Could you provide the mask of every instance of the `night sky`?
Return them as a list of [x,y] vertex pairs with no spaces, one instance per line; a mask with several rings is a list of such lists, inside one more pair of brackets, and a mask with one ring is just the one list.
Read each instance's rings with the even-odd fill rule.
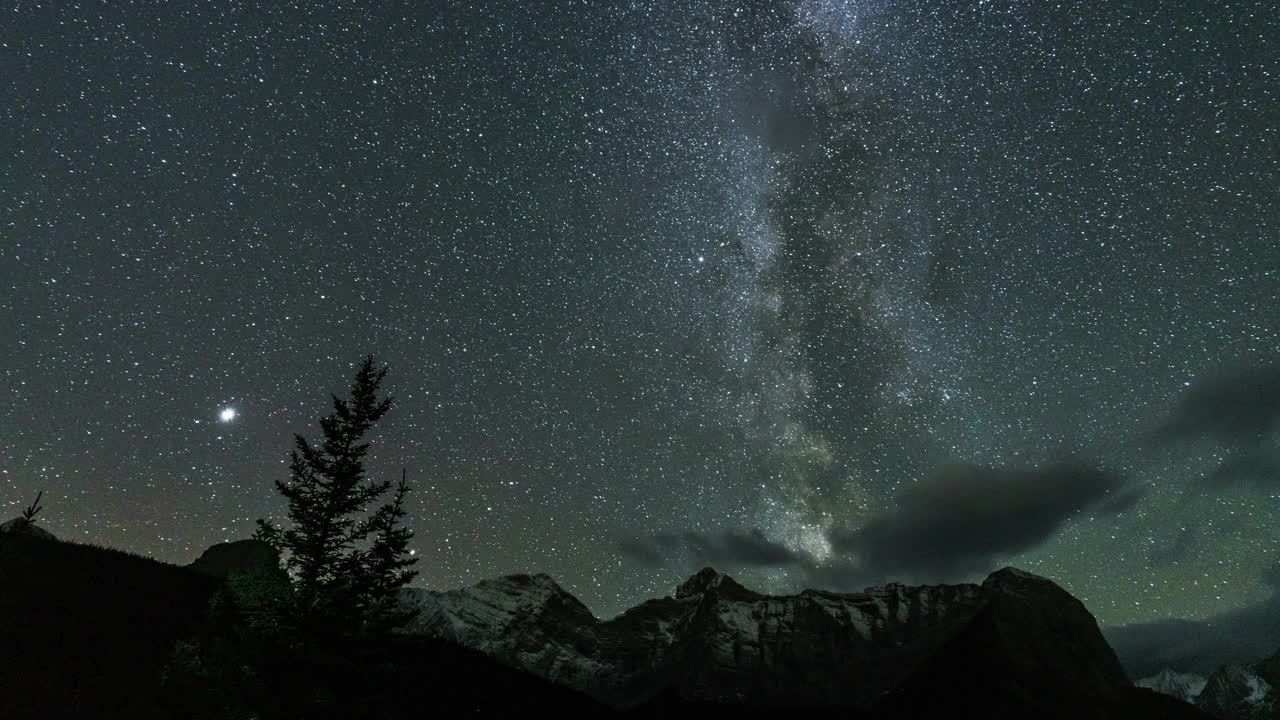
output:
[[1280,146],[1280,14],[1271,2],[828,0],[655,2],[79,2],[11,3],[0,24],[0,517],[10,517],[45,490],[44,526],[60,536],[188,563],[210,544],[251,535],[256,517],[280,516],[292,432],[310,435],[366,353],[386,362],[396,406],[375,430],[372,471],[391,480],[407,467],[420,585],[445,589],[503,573],[546,571],[604,616],[672,587],[707,562],[762,590],[967,579],[1008,563],[1057,579],[1107,624],[1211,615],[1261,600],[1280,545]]

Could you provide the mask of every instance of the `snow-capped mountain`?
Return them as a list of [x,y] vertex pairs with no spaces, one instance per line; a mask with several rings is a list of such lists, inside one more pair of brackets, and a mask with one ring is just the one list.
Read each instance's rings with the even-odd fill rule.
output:
[[1259,720],[1275,718],[1280,715],[1274,683],[1275,677],[1268,681],[1267,662],[1252,666],[1242,665],[1226,665],[1208,676],[1205,686],[1197,699],[1196,705],[1209,714],[1224,720]]
[[1222,666],[1206,677],[1195,674],[1165,670],[1151,677],[1140,680],[1134,684],[1190,702],[1209,715],[1225,720],[1280,720],[1280,652],[1267,659],[1253,664],[1230,664]]
[[1169,696],[1175,697],[1186,702],[1194,704],[1206,685],[1206,677],[1193,673],[1182,673],[1169,669],[1165,669],[1158,674],[1138,680],[1134,684],[1140,687],[1148,688]]
[[407,632],[451,640],[532,673],[586,693],[617,707],[636,706],[664,696],[684,701],[774,703],[856,707],[883,705],[927,678],[932,687],[953,663],[963,665],[951,674],[994,673],[988,681],[1029,697],[1105,698],[1127,690],[1131,684],[1085,607],[1051,581],[1010,568],[994,572],[983,583],[927,586],[892,584],[858,593],[811,591],[785,596],[760,595],[708,567],[684,582],[672,597],[648,601],[611,620],[597,620],[584,605],[545,575],[515,575],[448,592],[405,590],[405,600],[420,611]]

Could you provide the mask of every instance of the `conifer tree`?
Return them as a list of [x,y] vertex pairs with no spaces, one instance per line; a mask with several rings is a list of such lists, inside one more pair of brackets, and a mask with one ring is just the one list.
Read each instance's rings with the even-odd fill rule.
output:
[[333,411],[319,421],[324,441],[315,446],[301,434],[295,435],[288,481],[276,480],[276,487],[287,500],[292,527],[282,528],[260,518],[256,536],[280,551],[295,585],[292,614],[304,633],[333,632],[342,635],[357,634],[404,619],[393,610],[396,592],[417,574],[409,567],[417,561],[406,550],[413,533],[400,524],[405,515],[404,502],[409,489],[404,474],[389,501],[370,511],[392,487],[391,482],[368,479],[364,462],[370,445],[365,438],[372,426],[392,408],[392,397],[379,398],[379,389],[387,371],[369,356],[359,365],[347,399],[333,397]]
[[22,514],[23,519],[27,521],[27,523],[33,523],[36,514],[38,514],[41,509],[40,502],[44,491],[39,491],[33,503],[24,510]]

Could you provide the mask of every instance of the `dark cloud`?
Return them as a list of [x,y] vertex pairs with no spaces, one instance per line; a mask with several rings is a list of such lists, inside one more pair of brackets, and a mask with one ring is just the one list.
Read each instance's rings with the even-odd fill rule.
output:
[[646,566],[655,567],[671,564],[690,564],[726,567],[782,567],[805,562],[806,558],[783,545],[769,540],[759,529],[735,530],[709,534],[692,532],[655,534],[638,538],[628,538],[618,544],[623,554]]
[[634,538],[624,538],[617,541],[618,550],[626,557],[645,567],[659,567],[667,563],[669,558],[665,553],[661,543],[654,536]]
[[1132,509],[1147,493],[1147,486],[1137,486],[1112,493],[1096,507],[1097,513],[1104,515],[1119,515]]
[[1148,562],[1153,566],[1164,566],[1179,562],[1186,558],[1203,544],[1200,534],[1195,528],[1187,527],[1181,529],[1171,541],[1150,551],[1148,555]]
[[725,567],[792,567],[811,586],[853,591],[895,577],[937,582],[990,571],[1002,558],[1029,550],[1048,540],[1068,518],[1082,511],[1116,514],[1131,508],[1143,495],[1143,488],[1128,487],[1122,478],[1076,461],[1061,461],[1039,468],[997,468],[958,464],[947,466],[928,480],[899,494],[893,509],[881,513],[859,528],[832,532],[830,539],[837,554],[822,562],[767,538],[760,530],[728,531],[709,534],[692,532],[655,534],[621,541],[618,548],[630,559],[649,567],[672,565],[717,565]]
[[1189,390],[1183,394],[1168,417],[1155,433],[1155,440],[1169,442],[1192,437],[1208,436],[1230,441],[1256,436],[1274,427],[1280,419],[1280,365],[1246,368],[1211,376],[1192,384]]
[[[733,532],[722,535],[719,539],[720,543],[712,545],[723,557],[734,558],[741,564],[771,566],[799,563],[803,558],[781,544],[770,541],[757,529],[745,533]],[[707,554],[708,559],[712,558],[712,554]]]
[[[858,529],[834,534],[832,539],[838,550],[855,555],[871,575],[903,575],[928,580],[942,580],[989,570],[1000,558],[1029,550],[1046,541],[1073,513],[1104,507],[1112,494],[1125,499],[1130,491],[1120,477],[1080,463],[1068,461],[1037,468],[994,468],[960,464],[947,466],[934,476],[899,493],[893,510],[883,513]],[[1112,501],[1113,507],[1132,506],[1132,500]]]
[[787,568],[793,571],[794,589],[819,588],[841,591],[859,591],[884,580],[869,574],[867,568],[854,558],[833,557],[820,562],[808,554],[791,550],[783,544],[771,541],[758,529],[703,533],[692,532],[664,533],[624,539],[617,544],[623,555],[646,567],[680,567],[684,569],[710,565],[721,568]]
[[1103,628],[1104,635],[1131,677],[1136,679],[1150,676],[1164,669],[1207,674],[1226,664],[1251,663],[1268,656],[1280,649],[1280,598],[1272,596],[1265,601],[1240,611],[1223,614],[1206,621],[1170,620]]
[[856,559],[836,557],[819,564],[811,562],[801,567],[797,577],[806,588],[820,588],[843,592],[860,591],[884,582],[886,578],[882,575],[874,575],[869,568]]
[[1273,566],[1264,572],[1263,581],[1270,585],[1272,593],[1260,601],[1240,609],[1220,614],[1203,621],[1171,620],[1103,628],[1103,633],[1132,678],[1146,677],[1167,668],[1183,672],[1210,673],[1222,665],[1251,663],[1272,655],[1280,649],[1280,566]]
[[1219,493],[1243,486],[1251,485],[1270,488],[1280,486],[1280,460],[1275,453],[1264,448],[1237,450],[1214,470],[1192,484],[1191,490]]
[[1279,592],[1280,590],[1280,561],[1269,567],[1263,572],[1262,579],[1265,584]]
[[1271,592],[1263,599],[1245,607],[1219,614],[1202,621],[1172,620],[1107,627],[1103,627],[1103,633],[1132,678],[1147,677],[1164,669],[1207,674],[1226,664],[1245,664],[1254,662],[1280,651],[1280,561],[1264,569],[1259,579]]
[[1251,485],[1269,487],[1280,485],[1280,456],[1269,434],[1280,425],[1280,366],[1254,366],[1216,374],[1194,383],[1179,399],[1167,418],[1146,438],[1150,444],[1171,447],[1190,440],[1205,439],[1221,442],[1227,458],[1215,469],[1188,486],[1189,493],[1219,493]]

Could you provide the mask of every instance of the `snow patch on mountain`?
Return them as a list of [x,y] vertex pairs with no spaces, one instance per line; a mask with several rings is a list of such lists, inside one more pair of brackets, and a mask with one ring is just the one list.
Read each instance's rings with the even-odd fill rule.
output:
[[1264,680],[1256,675],[1252,675],[1247,680],[1247,685],[1249,692],[1245,698],[1245,702],[1251,705],[1257,705],[1265,701],[1272,687]]
[[1207,681],[1207,677],[1193,673],[1182,673],[1170,669],[1166,669],[1155,675],[1135,681],[1135,686],[1144,687],[1180,699],[1186,702],[1194,704],[1204,688]]
[[1272,685],[1261,673],[1263,666],[1227,665],[1217,670],[1208,677],[1205,685],[1196,702],[1197,706],[1213,716],[1227,720],[1259,720],[1273,717],[1273,707],[1276,699],[1272,692]]

